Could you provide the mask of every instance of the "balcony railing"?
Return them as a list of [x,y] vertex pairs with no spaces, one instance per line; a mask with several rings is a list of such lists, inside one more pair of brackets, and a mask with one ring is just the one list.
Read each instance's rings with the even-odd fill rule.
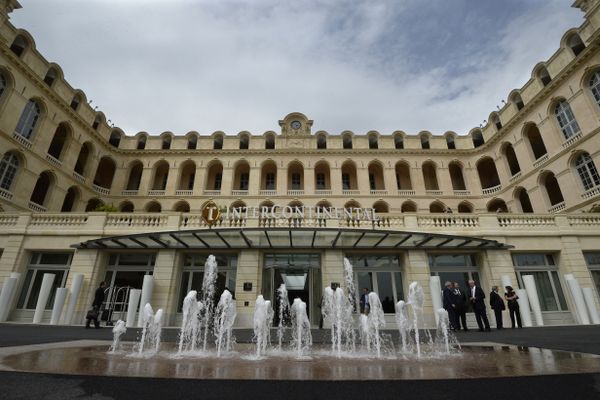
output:
[[386,191],[388,190],[370,190],[370,194],[374,196],[386,196],[388,192]]
[[134,190],[123,190],[121,194],[123,195],[121,196],[137,196],[139,191],[136,189]]
[[236,190],[232,190],[232,195],[235,196],[247,196],[248,194],[248,190],[243,190],[240,189]]
[[455,196],[469,196],[471,194],[470,191],[471,190],[454,190],[453,192]]
[[580,131],[579,133],[573,136],[572,136],[563,143],[562,142],[562,146],[563,148],[567,148],[569,147],[581,139],[582,135]]
[[547,153],[545,154],[536,160],[535,160],[533,164],[534,168],[536,168],[540,166],[545,163],[549,159],[549,155]]
[[60,168],[62,166],[62,162],[51,155],[50,154],[46,154],[46,158],[50,163],[56,167]]
[[220,190],[204,190],[203,193],[204,195],[209,196],[220,196],[221,192]]
[[262,189],[259,191],[259,195],[262,196],[276,196],[277,194],[277,190],[273,189]]
[[111,189],[102,187],[96,184],[93,184],[92,186],[94,190],[95,191],[100,194],[104,195],[108,195],[110,194],[110,190]]
[[304,190],[302,189],[291,189],[287,191],[288,196],[300,196],[304,195]]
[[164,189],[160,190],[152,189],[154,190],[149,190],[148,193],[149,196],[164,196],[166,192]]
[[73,173],[73,177],[78,181],[83,184],[85,184],[86,178],[81,175],[78,173],[74,171]]
[[36,212],[46,212],[47,208],[43,206],[36,203],[32,201],[29,201],[29,209]]
[[426,195],[433,196],[441,196],[443,193],[443,191],[439,190],[426,190]]
[[178,196],[192,196],[193,194],[193,190],[185,190],[179,189],[175,191],[175,195]]
[[348,196],[356,196],[360,195],[360,190],[354,189],[343,189],[342,192],[343,195]]
[[414,196],[415,194],[415,190],[406,190],[398,189],[397,194],[399,196],[405,197],[410,196]]
[[587,199],[594,197],[600,194],[600,186],[596,186],[588,190],[582,194],[582,198]]
[[315,195],[320,196],[328,196],[332,195],[332,190],[330,189],[319,189],[315,190]]
[[513,182],[521,177],[522,173],[520,170],[519,172],[518,172],[512,176],[511,176],[509,180],[511,181],[509,182]]
[[511,227],[542,228],[550,226],[556,226],[555,220],[552,216],[534,215],[498,215],[497,219],[501,227]]
[[6,190],[2,188],[0,188],[0,197],[1,197],[7,200],[11,200],[13,195],[11,192]]
[[18,142],[24,147],[28,149],[32,148],[32,144],[29,140],[15,132],[14,134],[13,132],[13,138]]
[[502,189],[502,185],[501,184],[488,188],[484,188],[482,192],[483,192],[484,195],[490,195],[498,192]]
[[561,211],[565,209],[566,207],[564,200],[563,202],[558,203],[550,208],[548,210],[549,213],[556,213]]

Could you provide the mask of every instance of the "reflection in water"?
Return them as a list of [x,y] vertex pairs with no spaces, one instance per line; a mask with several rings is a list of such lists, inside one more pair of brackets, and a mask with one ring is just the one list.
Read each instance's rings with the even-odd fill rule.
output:
[[488,346],[465,346],[462,353],[441,358],[423,358],[419,360],[400,355],[396,358],[392,357],[377,359],[361,356],[338,358],[328,352],[326,348],[314,349],[310,359],[296,360],[296,354],[283,352],[271,354],[260,360],[252,360],[249,356],[253,351],[253,345],[237,344],[238,352],[232,352],[225,358],[217,358],[212,355],[172,357],[173,348],[151,357],[137,358],[124,351],[113,354],[107,353],[106,346],[54,348],[11,355],[2,359],[1,363],[16,370],[24,371],[117,376],[164,377],[201,379],[310,380],[448,379],[589,372],[600,372],[600,356],[504,345]]

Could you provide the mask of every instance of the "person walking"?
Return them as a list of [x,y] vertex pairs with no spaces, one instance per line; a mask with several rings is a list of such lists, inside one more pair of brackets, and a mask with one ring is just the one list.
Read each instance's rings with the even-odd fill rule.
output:
[[506,308],[503,300],[498,293],[498,286],[493,286],[490,295],[490,307],[494,310],[496,322],[496,329],[503,329],[503,318],[502,313]]
[[456,306],[455,310],[456,314],[456,329],[460,331],[462,324],[462,328],[465,332],[469,331],[466,323],[466,319],[467,303],[465,293],[461,291],[460,287],[458,282],[453,282],[453,301]]
[[452,282],[446,281],[444,286],[445,286],[442,292],[443,308],[447,311],[450,327],[448,327],[452,330],[456,330],[458,325],[457,315],[456,310],[456,304],[454,303],[454,299],[452,287]]
[[477,286],[476,285],[474,280],[469,280],[468,282],[470,290],[470,295],[469,300],[471,301],[476,318],[480,333],[484,331],[484,325],[485,327],[485,331],[491,331],[488,319],[486,313],[486,309],[484,299],[485,299],[485,295],[481,287]]
[[518,301],[517,301],[519,297],[511,286],[506,286],[505,298],[507,301],[509,312],[513,330],[518,324],[518,328],[522,328],[520,312]]
[[104,294],[105,282],[101,282],[98,288],[95,292],[94,300],[92,304],[92,309],[88,311],[86,318],[86,328],[90,328],[92,320],[96,329],[100,328],[100,324],[99,320],[100,316],[100,309],[102,304],[104,300]]
[[370,310],[369,299],[369,289],[365,287],[364,289],[363,287],[363,292],[360,297],[359,303],[360,307],[360,312],[368,315]]

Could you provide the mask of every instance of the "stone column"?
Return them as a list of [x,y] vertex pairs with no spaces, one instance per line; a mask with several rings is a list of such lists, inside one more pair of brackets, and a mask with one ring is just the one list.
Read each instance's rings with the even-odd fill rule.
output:
[[[79,274],[83,274],[84,277],[71,321],[66,321],[66,323],[77,324],[83,323],[86,312],[91,306],[95,291],[105,276],[106,266],[106,256],[98,250],[83,250],[79,249],[75,251],[72,259],[68,277],[65,287],[71,287],[74,279]],[[87,237],[82,237],[81,241],[87,240]]]
[[[244,250],[239,253],[237,268],[235,293],[237,314],[235,325],[237,327],[249,328],[253,326],[253,322],[254,304],[257,296],[262,293],[262,268],[261,253],[257,250]],[[252,289],[245,292],[243,286],[245,282],[252,284]]]
[[427,253],[423,250],[409,250],[406,259],[406,264],[404,267],[403,281],[405,290],[405,298],[408,294],[407,289],[411,282],[415,281],[419,283],[423,288],[425,299],[426,299],[423,310],[424,316],[424,326],[432,328],[435,327],[435,320],[433,306],[429,299],[431,299],[430,278],[431,275],[429,266]]
[[[160,250],[156,258],[153,275],[154,284],[152,296],[150,298],[150,302],[154,310],[163,309],[163,326],[169,326],[174,321],[174,317],[177,310],[177,296],[180,280],[180,269],[177,262],[177,250],[171,249]],[[140,309],[144,308],[145,304],[140,304]]]

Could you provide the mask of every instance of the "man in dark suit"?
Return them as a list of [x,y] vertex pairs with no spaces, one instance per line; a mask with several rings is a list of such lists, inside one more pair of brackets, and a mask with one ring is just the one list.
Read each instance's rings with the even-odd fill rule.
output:
[[92,304],[92,308],[86,317],[87,321],[86,322],[86,328],[90,328],[92,320],[96,329],[100,328],[99,317],[100,319],[100,309],[104,299],[105,282],[101,282],[98,288],[96,289],[93,303]]
[[466,321],[466,317],[467,305],[465,293],[460,289],[458,282],[453,282],[453,301],[456,306],[455,308],[456,316],[456,330],[461,330],[460,325],[462,322],[462,329],[465,331],[470,331],[467,327]]
[[475,285],[475,281],[470,280],[468,281],[469,287],[469,299],[472,304],[478,326],[480,332],[484,332],[484,325],[485,327],[485,331],[491,331],[488,319],[486,313],[486,309],[484,299],[485,299],[485,295],[483,291],[480,287]]
[[490,295],[490,305],[493,310],[495,314],[496,324],[497,329],[503,329],[503,322],[502,313],[505,309],[505,305],[503,300],[498,293],[498,286],[493,286]]
[[456,305],[454,302],[454,298],[452,288],[452,282],[445,282],[445,286],[442,292],[442,296],[443,308],[447,311],[449,320],[450,328],[452,330],[456,330],[458,325],[457,315],[456,310]]
[[363,293],[361,294],[359,304],[360,302],[360,312],[364,314],[369,314],[370,309],[369,298],[368,298],[370,290],[367,287],[363,288]]

